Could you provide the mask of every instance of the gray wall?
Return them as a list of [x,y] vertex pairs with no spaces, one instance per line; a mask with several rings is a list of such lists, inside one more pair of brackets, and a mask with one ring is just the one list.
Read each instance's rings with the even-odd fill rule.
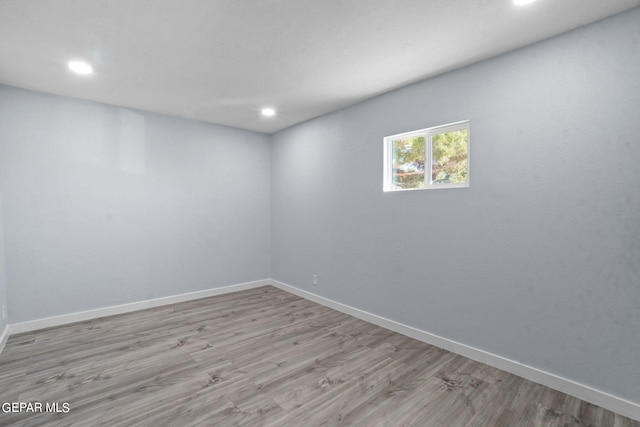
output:
[[268,135],[48,95],[0,86],[0,163],[9,307],[9,315],[12,323],[212,288],[270,277],[270,143]]
[[[640,150],[640,8],[627,13],[505,55],[404,88],[274,134],[272,154],[272,278],[358,308],[551,372],[633,401],[640,402]],[[461,189],[382,193],[383,136],[466,119],[471,119],[471,188]],[[312,273],[319,274],[319,286],[312,286]]]
[[[0,187],[0,336],[4,332],[6,327],[8,324],[8,315],[3,321],[1,311],[3,306],[7,308],[7,295],[6,272],[5,262],[4,243],[3,211],[2,206],[2,198],[1,185]],[[0,129],[2,125],[0,121]],[[0,177],[2,172],[0,171]]]

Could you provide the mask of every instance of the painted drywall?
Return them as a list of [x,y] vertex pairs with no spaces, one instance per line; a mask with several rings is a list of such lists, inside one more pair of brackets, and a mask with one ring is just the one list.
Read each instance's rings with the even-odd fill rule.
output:
[[[4,245],[3,209],[2,208],[2,192],[0,186],[0,339],[8,324],[8,315],[6,273]],[[2,312],[4,306],[5,313],[4,318]],[[0,127],[3,125],[0,121]],[[0,169],[0,175],[2,173]]]
[[15,323],[225,286],[270,277],[270,141],[268,135],[60,97],[0,86],[0,162],[10,323]]
[[[640,97],[640,8],[461,70],[427,80],[274,134],[272,153],[272,278],[330,299],[505,357],[634,402],[640,402]],[[383,136],[467,119],[471,121],[471,188],[382,193]],[[318,286],[312,286],[312,274],[318,274]]]

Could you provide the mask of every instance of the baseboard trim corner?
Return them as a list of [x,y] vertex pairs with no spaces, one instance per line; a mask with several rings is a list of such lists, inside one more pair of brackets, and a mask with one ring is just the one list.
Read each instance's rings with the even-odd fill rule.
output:
[[287,292],[393,331],[480,362],[586,401],[632,419],[640,421],[640,404],[626,400],[591,387],[492,353],[445,338],[374,314],[309,292],[271,278],[271,285]]
[[7,336],[58,326],[109,316],[120,314],[177,303],[235,292],[270,285],[271,281],[267,279],[257,281],[247,282],[211,289],[175,295],[119,305],[78,312],[57,316],[34,320],[8,325],[8,330],[4,332]]

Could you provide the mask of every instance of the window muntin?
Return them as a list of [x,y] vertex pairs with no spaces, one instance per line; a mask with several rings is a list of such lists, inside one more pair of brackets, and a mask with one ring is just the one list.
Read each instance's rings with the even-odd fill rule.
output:
[[385,157],[384,155],[384,191],[398,191],[423,189],[469,187],[469,122],[465,121],[442,126],[434,127],[391,136],[384,138]]

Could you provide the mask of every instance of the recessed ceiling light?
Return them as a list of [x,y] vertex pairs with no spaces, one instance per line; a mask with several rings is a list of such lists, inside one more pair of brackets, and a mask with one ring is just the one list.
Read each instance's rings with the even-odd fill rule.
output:
[[521,6],[527,5],[534,2],[536,0],[513,0],[514,5]]
[[93,73],[93,69],[91,65],[87,63],[79,61],[72,61],[68,63],[68,65],[69,69],[74,72],[78,74],[86,75],[91,74]]
[[261,114],[264,116],[274,116],[276,112],[275,111],[273,108],[264,108],[261,110]]

